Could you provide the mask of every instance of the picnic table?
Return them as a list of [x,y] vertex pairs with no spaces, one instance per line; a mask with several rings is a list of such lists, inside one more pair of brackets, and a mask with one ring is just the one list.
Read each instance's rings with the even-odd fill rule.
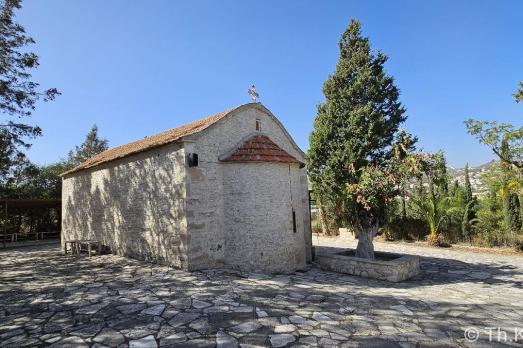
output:
[[90,258],[93,250],[97,250],[97,255],[101,255],[102,249],[102,245],[101,241],[95,240],[70,240],[65,242],[64,248],[64,252],[66,255],[70,249],[71,254],[80,254],[84,246],[87,251]]

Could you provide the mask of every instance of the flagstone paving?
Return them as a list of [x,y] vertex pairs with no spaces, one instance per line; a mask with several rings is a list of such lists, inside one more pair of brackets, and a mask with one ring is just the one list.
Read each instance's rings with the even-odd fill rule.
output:
[[[520,346],[523,339],[523,258],[512,256],[481,255],[464,252],[453,254],[438,249],[412,248],[397,245],[390,248],[422,255],[422,274],[413,280],[395,284],[321,271],[315,267],[288,275],[268,275],[219,270],[199,272],[187,272],[111,255],[88,258],[61,254],[55,245],[0,251],[0,346],[7,347],[252,347],[320,346],[325,347],[407,347]],[[503,329],[512,342],[497,343],[494,330],[491,343],[485,328]],[[474,327],[481,331],[477,343],[464,340],[464,329]],[[521,327],[520,342],[514,342],[514,331]],[[326,249],[331,241],[316,242]]]

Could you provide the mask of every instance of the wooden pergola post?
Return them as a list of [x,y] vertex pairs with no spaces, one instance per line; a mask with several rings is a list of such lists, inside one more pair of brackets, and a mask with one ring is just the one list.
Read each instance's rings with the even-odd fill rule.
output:
[[4,206],[4,214],[3,233],[3,246],[4,250],[6,248],[7,230],[7,220],[8,216],[7,211],[7,200],[6,200],[3,202]]

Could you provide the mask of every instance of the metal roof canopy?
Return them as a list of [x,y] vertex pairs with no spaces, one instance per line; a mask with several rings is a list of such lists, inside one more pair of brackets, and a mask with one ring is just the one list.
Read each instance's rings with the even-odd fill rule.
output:
[[0,204],[3,208],[7,207],[8,208],[49,208],[59,206],[61,205],[61,199],[41,199],[25,198],[20,199],[0,199]]

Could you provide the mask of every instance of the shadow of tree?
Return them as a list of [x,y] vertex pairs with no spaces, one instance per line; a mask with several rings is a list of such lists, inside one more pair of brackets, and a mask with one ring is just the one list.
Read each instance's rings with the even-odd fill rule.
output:
[[[421,273],[417,276],[409,280],[398,283],[388,283],[391,287],[400,288],[407,288],[423,286],[429,286],[441,284],[468,283],[488,284],[495,285],[500,284],[518,289],[523,289],[523,269],[514,265],[488,263],[480,262],[471,263],[462,261],[455,259],[439,258],[427,256],[420,256],[420,263]],[[325,253],[330,254],[343,252],[348,249],[342,248],[322,246],[316,246],[317,253]]]
[[117,167],[113,165],[100,168],[95,175],[88,171],[78,173],[66,187],[70,187],[71,192],[67,191],[63,222],[64,238],[69,240],[76,239],[99,239],[116,254],[154,262],[169,264],[182,268],[187,268],[187,240],[184,210],[185,185],[179,172],[184,166],[174,164],[183,160],[183,151],[179,151],[179,145],[174,144],[151,152],[141,154],[141,162],[135,158],[119,160]]
[[[270,346],[270,336],[288,332],[296,342],[315,342],[322,346],[339,346],[349,343],[362,346],[394,347],[399,345],[454,346],[469,345],[463,339],[463,330],[468,327],[499,327],[508,330],[519,327],[523,305],[523,293],[518,286],[507,281],[495,281],[496,276],[507,276],[507,269],[494,274],[492,282],[470,279],[460,281],[450,278],[438,281],[430,271],[434,263],[454,265],[452,260],[431,260],[422,264],[423,272],[419,279],[397,284],[320,271],[316,268],[288,275],[270,275],[218,270],[187,272],[111,255],[89,258],[82,256],[65,256],[54,249],[42,249],[0,252],[0,341],[33,342],[35,346],[49,344],[43,340],[58,337],[57,345],[68,339],[82,339],[87,343],[102,330],[109,328],[124,335],[124,342],[151,335],[160,343],[170,346],[213,346],[220,331],[235,337],[240,343]],[[162,305],[161,315],[143,314],[142,309]],[[484,332],[479,342],[495,347]],[[185,324],[179,314],[192,314]],[[460,264],[473,270],[477,266]]]

